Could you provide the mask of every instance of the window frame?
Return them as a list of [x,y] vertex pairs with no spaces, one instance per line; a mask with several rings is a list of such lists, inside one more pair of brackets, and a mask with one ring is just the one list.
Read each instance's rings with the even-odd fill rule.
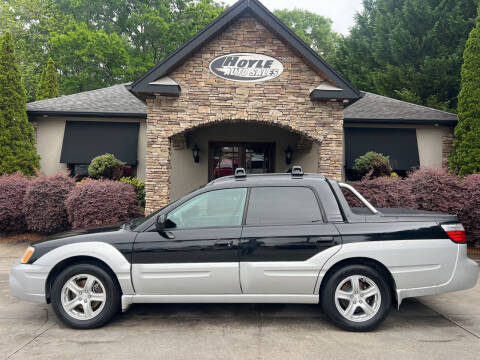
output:
[[232,225],[210,226],[194,227],[190,227],[176,228],[178,227],[164,229],[170,231],[191,230],[198,229],[233,228],[239,228],[243,227],[246,215],[246,211],[250,190],[249,186],[240,186],[238,187],[234,187],[211,189],[207,190],[187,199],[165,213],[165,218],[168,219],[169,214],[190,201],[198,197],[214,191],[230,190],[239,189],[245,189],[246,191],[244,202],[244,206],[243,210],[242,219],[240,225]]
[[[306,184],[298,185],[299,184],[291,185],[287,185],[283,184],[279,185],[262,185],[249,186],[248,197],[246,204],[244,216],[242,226],[247,227],[263,227],[267,226],[270,227],[275,226],[310,225],[326,224],[328,221],[319,195],[314,187],[310,185]],[[246,221],[248,213],[248,209],[251,197],[251,190],[255,188],[306,188],[310,190],[313,194],[320,212],[321,217],[320,222],[312,223],[313,222],[304,223],[306,222],[299,223],[293,222],[295,223],[282,224],[274,223],[252,224],[247,224]]]

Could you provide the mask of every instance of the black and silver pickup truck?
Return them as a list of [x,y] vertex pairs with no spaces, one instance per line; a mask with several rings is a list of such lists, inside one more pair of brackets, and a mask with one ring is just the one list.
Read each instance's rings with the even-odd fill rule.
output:
[[[84,329],[98,327],[106,323],[121,309],[125,312],[132,303],[320,303],[324,311],[333,322],[346,330],[367,331],[379,325],[393,305],[398,307],[405,298],[468,289],[477,283],[478,265],[467,257],[464,229],[455,215],[400,209],[376,209],[349,185],[330,180],[319,174],[304,174],[300,167],[294,167],[290,174],[246,175],[244,169],[237,169],[235,176],[220,178],[144,218],[134,220],[119,227],[75,231],[57,235],[27,248],[23,258],[13,266],[10,277],[11,291],[20,299],[51,304],[58,317],[69,326]],[[351,190],[366,207],[361,209],[350,208],[341,189]]]

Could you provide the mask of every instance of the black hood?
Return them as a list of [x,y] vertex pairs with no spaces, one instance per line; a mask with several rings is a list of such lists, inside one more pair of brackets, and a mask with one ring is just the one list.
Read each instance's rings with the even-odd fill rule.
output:
[[54,249],[69,244],[84,242],[102,242],[110,244],[118,249],[128,260],[130,255],[133,244],[136,234],[136,232],[131,231],[129,226],[120,225],[106,227],[83,229],[77,229],[66,232],[54,234],[48,237],[44,240],[33,244],[35,251],[30,260],[29,263],[33,263],[42,256]]

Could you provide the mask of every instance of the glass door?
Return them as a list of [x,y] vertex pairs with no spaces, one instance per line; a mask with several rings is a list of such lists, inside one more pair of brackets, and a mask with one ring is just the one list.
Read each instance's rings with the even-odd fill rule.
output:
[[247,174],[257,174],[274,172],[274,165],[275,143],[229,143],[211,142],[209,145],[209,181],[224,176],[233,175],[235,171],[239,167],[243,167]]

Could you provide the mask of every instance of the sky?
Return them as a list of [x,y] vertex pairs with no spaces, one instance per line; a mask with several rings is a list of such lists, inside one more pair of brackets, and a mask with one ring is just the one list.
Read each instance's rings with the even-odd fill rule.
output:
[[[310,11],[330,18],[333,22],[332,27],[334,31],[342,34],[347,35],[351,26],[353,25],[355,13],[362,10],[362,0],[259,0],[271,11],[278,9],[291,9],[296,8],[309,10]],[[238,0],[221,0],[228,5],[234,4]]]

